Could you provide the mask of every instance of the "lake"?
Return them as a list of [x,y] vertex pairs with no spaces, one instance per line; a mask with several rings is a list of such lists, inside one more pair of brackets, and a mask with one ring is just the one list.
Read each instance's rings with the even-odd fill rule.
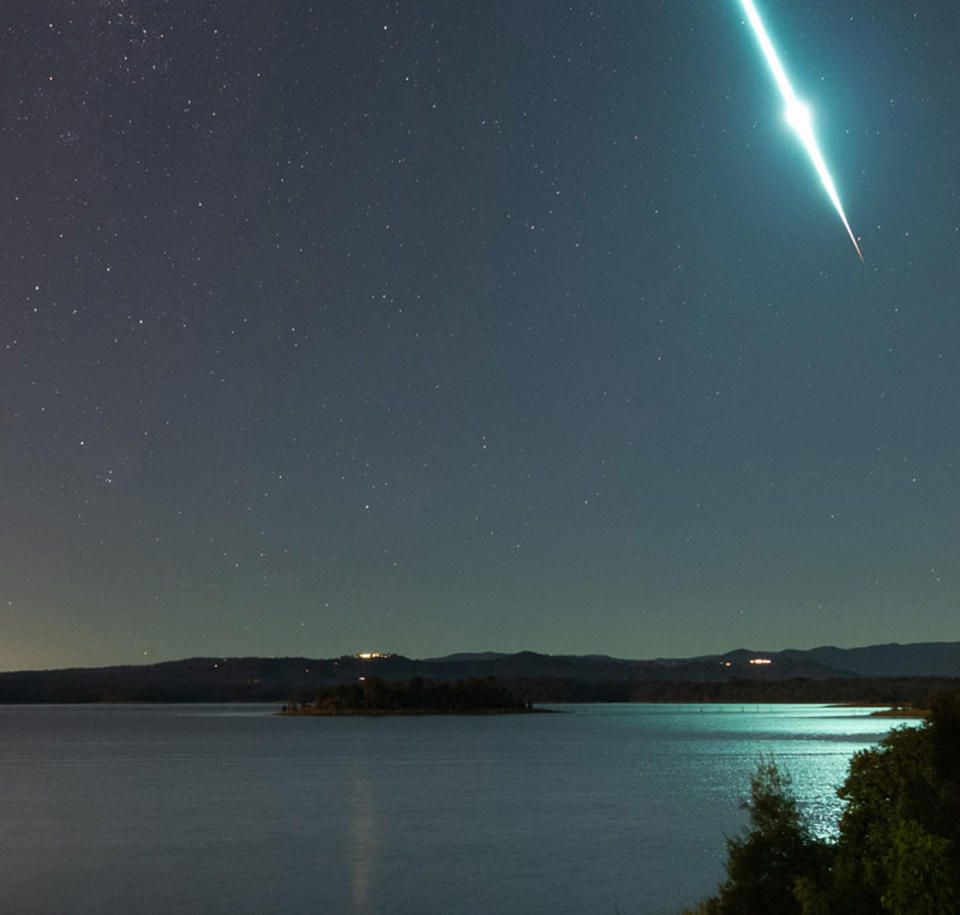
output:
[[746,818],[739,806],[760,757],[771,755],[793,776],[796,793],[822,833],[830,832],[839,805],[835,793],[853,753],[878,741],[899,720],[869,718],[867,710],[805,705],[603,705],[556,706],[569,713],[548,715],[301,718],[278,718],[276,705],[0,706],[0,912],[31,913],[337,913],[375,915],[534,913],[669,915],[711,893],[723,875],[724,836],[736,833]]

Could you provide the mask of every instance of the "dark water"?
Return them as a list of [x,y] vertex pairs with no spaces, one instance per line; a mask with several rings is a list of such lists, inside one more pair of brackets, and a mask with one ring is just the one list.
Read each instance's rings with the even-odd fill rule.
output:
[[441,913],[604,913],[630,915],[670,913],[712,891],[722,874],[725,834],[735,833],[744,817],[739,805],[761,754],[772,754],[793,775],[796,791],[822,830],[829,830],[838,805],[834,794],[853,752],[877,741],[897,721],[868,719],[863,711],[804,706],[593,705],[571,707],[571,714],[529,716],[295,719],[275,717],[276,706],[0,706],[0,913],[380,913],[394,915]]

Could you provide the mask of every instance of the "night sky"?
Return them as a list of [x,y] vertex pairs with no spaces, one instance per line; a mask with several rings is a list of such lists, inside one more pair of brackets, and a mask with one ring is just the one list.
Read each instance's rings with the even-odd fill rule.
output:
[[0,57],[0,669],[145,662],[197,655],[333,655],[371,649],[424,657],[465,650],[603,653],[638,659],[725,651],[960,639],[960,5],[954,0],[765,0],[760,8],[798,94],[812,104],[816,131],[867,265],[862,265],[794,133],[768,69],[736,0],[552,3],[531,0],[329,3],[288,0],[18,0],[4,4]]

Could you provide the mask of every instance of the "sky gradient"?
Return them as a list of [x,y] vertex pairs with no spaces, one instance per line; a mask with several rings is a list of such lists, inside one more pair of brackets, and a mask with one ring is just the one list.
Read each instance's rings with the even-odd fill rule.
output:
[[11,3],[0,33],[0,622],[0,669],[103,665],[206,655],[333,655],[371,649],[424,657],[464,650],[531,650],[644,658],[726,651],[960,639],[960,308],[960,6],[952,1],[764,2],[759,8],[799,96],[812,106],[815,130],[867,264],[862,265],[796,136],[738,2],[364,3],[67,0],[56,4]]

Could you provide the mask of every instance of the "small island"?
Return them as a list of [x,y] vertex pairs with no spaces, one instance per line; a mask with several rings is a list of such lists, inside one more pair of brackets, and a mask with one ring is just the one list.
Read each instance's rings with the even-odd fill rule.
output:
[[545,712],[517,695],[510,688],[493,677],[473,678],[451,682],[428,683],[418,676],[406,681],[387,682],[374,675],[358,682],[318,688],[309,695],[300,697],[283,706],[279,714],[286,716],[333,716],[356,715],[363,716],[461,714],[508,714]]

